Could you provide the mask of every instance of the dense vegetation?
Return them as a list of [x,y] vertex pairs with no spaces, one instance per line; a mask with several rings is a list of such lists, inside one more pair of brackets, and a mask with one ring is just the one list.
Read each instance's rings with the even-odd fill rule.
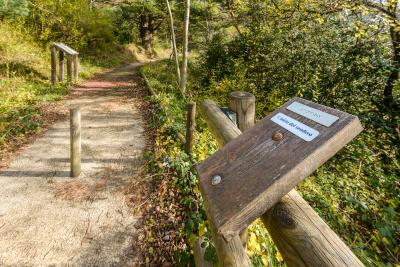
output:
[[[152,99],[158,119],[154,126],[157,131],[154,153],[149,157],[150,171],[167,173],[171,179],[171,185],[179,189],[181,200],[186,209],[185,226],[178,230],[183,232],[189,246],[176,249],[175,260],[183,264],[192,261],[190,247],[197,235],[209,237],[206,220],[192,165],[215,151],[216,146],[204,123],[198,119],[195,149],[191,158],[183,151],[175,133],[184,131],[185,105],[188,99],[201,100],[209,97],[226,106],[229,92],[239,90],[252,92],[257,98],[257,119],[262,118],[295,95],[348,112],[360,117],[365,129],[360,136],[297,187],[302,195],[353,250],[367,266],[394,266],[400,263],[400,99],[400,86],[398,79],[400,68],[400,19],[398,1],[335,0],[193,0],[191,4],[189,78],[185,96],[180,91],[174,60],[166,60],[145,66],[142,71],[157,94]],[[134,43],[150,57],[156,56],[156,47],[170,47],[170,34],[167,5],[164,0],[127,0],[123,1],[79,0],[64,1],[46,0],[0,0],[0,146],[41,128],[43,114],[40,108],[43,103],[58,99],[67,92],[67,84],[51,87],[49,81],[49,47],[52,41],[62,41],[80,51],[83,68],[80,78],[85,78],[102,67],[119,63],[125,52],[123,45]],[[254,223],[249,236],[249,253],[254,264],[276,266],[283,265],[282,259],[265,230],[259,223]],[[176,41],[179,49],[183,44],[184,1],[170,0],[175,25]],[[156,258],[153,249],[149,249],[148,260],[156,263],[165,261],[162,255]],[[209,245],[206,257],[215,258],[213,247]]]

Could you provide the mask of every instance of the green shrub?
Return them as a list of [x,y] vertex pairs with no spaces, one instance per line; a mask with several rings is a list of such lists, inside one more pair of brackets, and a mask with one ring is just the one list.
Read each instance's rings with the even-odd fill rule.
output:
[[13,19],[21,16],[25,16],[27,15],[29,11],[28,6],[28,1],[26,0],[0,0],[0,21],[6,19],[4,18],[9,18]]

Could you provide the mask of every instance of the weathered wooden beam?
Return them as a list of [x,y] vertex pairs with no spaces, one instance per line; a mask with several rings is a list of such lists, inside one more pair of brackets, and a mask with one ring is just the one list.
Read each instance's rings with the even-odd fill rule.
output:
[[213,263],[205,260],[204,258],[205,248],[204,249],[201,245],[203,241],[203,237],[197,238],[194,244],[193,252],[194,256],[195,264],[196,267],[213,267]]
[[188,154],[191,155],[194,143],[195,122],[196,110],[196,103],[194,102],[189,102],[187,105],[187,111],[186,130],[186,138],[185,149]]
[[70,55],[78,55],[79,53],[68,46],[62,43],[56,42],[52,44],[54,45],[53,46],[62,51]]
[[51,82],[53,86],[56,84],[56,53],[56,49],[53,45],[51,48]]
[[262,220],[282,255],[287,266],[329,266],[333,267],[340,266],[364,266],[361,262],[346,245],[330,228],[304,199],[293,189],[277,204],[262,216]]
[[[232,111],[236,113],[237,126],[242,132],[254,126],[255,120],[255,96],[249,92],[235,91],[230,94],[230,98],[229,107]],[[240,237],[243,245],[246,249],[247,244],[248,234],[247,228],[240,232]]]
[[[206,100],[201,103],[200,109],[203,116],[213,133],[217,136],[217,140],[221,146],[233,139],[241,133],[237,127],[220,109],[212,100]],[[239,235],[234,235],[228,243],[218,232],[216,229],[213,229],[213,236],[218,258],[222,266],[251,266],[250,261],[243,247],[242,241]],[[211,225],[212,229],[213,225]]]
[[67,81],[70,83],[72,80],[72,56],[68,55],[67,58]]
[[61,83],[64,79],[64,52],[60,50],[59,51],[59,77],[58,79]]
[[230,94],[229,108],[236,113],[237,123],[238,123],[238,127],[242,132],[250,128],[254,125],[255,119],[255,96],[249,92],[235,91]]
[[73,81],[76,82],[78,81],[79,66],[79,62],[78,55],[74,55],[72,56],[73,64]]
[[233,237],[229,242],[225,240],[222,236],[214,230],[213,233],[213,237],[214,243],[219,261],[220,265],[226,267],[248,267],[252,266],[250,260],[247,255],[240,238],[238,235]]
[[71,168],[70,176],[75,177],[79,176],[81,171],[81,115],[80,108],[78,107],[76,108],[71,108],[70,111],[70,170]]
[[[350,249],[344,243],[329,227],[296,191],[292,190],[289,194],[283,197],[281,201],[262,216],[263,221],[288,266],[364,266]],[[240,135],[240,130],[229,120],[212,100],[204,100],[200,106],[200,110],[203,117],[216,137],[218,142],[223,145],[227,143]],[[286,227],[281,226],[286,223]]]

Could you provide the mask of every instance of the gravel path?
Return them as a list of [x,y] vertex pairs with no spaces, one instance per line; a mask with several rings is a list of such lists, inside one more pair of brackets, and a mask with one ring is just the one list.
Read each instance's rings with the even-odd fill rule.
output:
[[72,99],[61,103],[70,106],[81,105],[82,119],[82,174],[77,178],[69,178],[69,120],[56,123],[40,138],[21,152],[8,168],[0,171],[0,266],[122,266],[135,265],[136,256],[133,252],[136,219],[128,207],[124,189],[139,172],[142,165],[142,155],[145,148],[144,121],[140,112],[140,92],[138,82],[138,64],[131,64],[102,74],[74,89]]

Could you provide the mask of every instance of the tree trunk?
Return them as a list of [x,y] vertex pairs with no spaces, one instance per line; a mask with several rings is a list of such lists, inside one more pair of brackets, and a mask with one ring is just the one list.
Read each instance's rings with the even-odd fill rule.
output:
[[391,71],[385,86],[384,91],[384,104],[389,105],[393,103],[393,89],[396,81],[398,80],[400,71],[400,33],[396,31],[395,27],[391,26],[390,28],[390,32],[393,49],[392,47],[392,53],[393,67]]
[[190,7],[190,0],[185,0],[185,15],[184,28],[183,49],[183,60],[181,70],[181,76],[180,89],[182,94],[185,95],[186,90],[187,74],[188,53],[188,45],[189,27]]
[[181,80],[180,74],[179,59],[177,51],[176,40],[174,28],[174,24],[172,12],[168,0],[166,0],[167,7],[169,15],[170,21],[171,36],[173,49],[173,53],[175,58],[176,64],[176,70],[177,74],[178,84],[180,84],[180,78]]
[[152,45],[153,39],[153,33],[154,31],[152,29],[154,21],[150,15],[144,15],[141,15],[140,19],[139,32],[140,37],[142,46],[144,49],[146,54],[149,55],[153,55]]

